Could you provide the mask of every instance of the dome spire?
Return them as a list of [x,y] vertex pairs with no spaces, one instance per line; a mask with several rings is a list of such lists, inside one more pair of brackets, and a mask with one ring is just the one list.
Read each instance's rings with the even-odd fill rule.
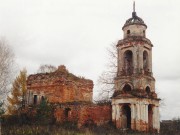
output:
[[135,0],[133,3],[133,12],[135,12]]
[[122,29],[124,29],[124,27],[131,25],[137,24],[140,25],[144,25],[147,29],[147,26],[141,18],[137,16],[136,11],[135,7],[136,9],[135,4],[135,0],[133,0],[133,6],[132,17],[127,20],[126,21],[126,22],[123,27]]
[[135,6],[135,0],[133,2],[133,8],[132,17],[135,18],[136,17]]

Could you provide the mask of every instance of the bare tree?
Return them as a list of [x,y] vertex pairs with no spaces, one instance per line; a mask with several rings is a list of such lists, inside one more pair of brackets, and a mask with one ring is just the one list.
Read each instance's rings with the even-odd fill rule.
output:
[[50,73],[56,71],[58,69],[54,66],[49,64],[44,64],[46,65],[40,65],[39,70],[38,68],[38,73]]
[[109,57],[107,65],[107,69],[99,76],[98,81],[98,85],[100,86],[100,90],[99,95],[101,95],[101,99],[99,100],[109,100],[109,99],[113,93],[114,91],[114,79],[116,75],[117,71],[117,58],[118,56],[117,51],[116,44],[113,43],[108,49],[107,47],[108,57]]
[[4,100],[6,96],[3,95],[7,94],[9,91],[10,93],[10,84],[12,83],[13,79],[14,58],[14,55],[6,40],[4,39],[0,39],[0,95],[1,95],[0,99],[1,103],[3,99]]
[[3,113],[4,115],[4,106],[3,104],[6,97],[6,95],[10,90],[10,85],[13,79],[13,69],[14,59],[14,55],[7,42],[5,39],[1,38],[0,41],[0,135],[1,135],[1,117]]

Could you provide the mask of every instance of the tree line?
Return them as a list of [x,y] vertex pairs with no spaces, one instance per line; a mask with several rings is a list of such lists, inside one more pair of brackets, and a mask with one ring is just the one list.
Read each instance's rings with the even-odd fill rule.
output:
[[[1,38],[0,41],[0,118],[4,113],[14,115],[18,114],[18,111],[23,109],[22,108],[26,106],[27,100],[26,102],[27,96],[26,98],[27,86],[26,82],[27,80],[27,71],[25,68],[20,71],[16,78],[14,77],[16,73],[15,67],[16,63],[15,62],[15,56],[13,51],[8,43],[8,41],[3,38]],[[37,73],[44,73],[49,72],[47,73],[53,72],[58,69],[54,66],[49,64],[42,64],[37,71]]]

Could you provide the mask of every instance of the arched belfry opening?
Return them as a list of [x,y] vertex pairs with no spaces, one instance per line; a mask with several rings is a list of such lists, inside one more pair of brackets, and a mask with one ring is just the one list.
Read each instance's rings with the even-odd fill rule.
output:
[[148,95],[151,91],[149,86],[148,85],[145,89],[145,90],[147,93]]
[[125,50],[124,57],[124,68],[126,75],[131,75],[133,72],[132,73],[133,69],[133,55],[132,51],[128,50],[126,52]]
[[129,84],[125,84],[125,85],[122,90],[125,92],[130,92],[132,89],[130,85]]
[[153,105],[149,104],[151,105],[148,105],[148,127],[150,131],[153,129]]
[[147,51],[144,51],[143,54],[143,67],[144,71],[148,71],[148,55]]
[[123,105],[122,110],[122,122],[121,125],[122,123],[122,128],[131,129],[131,109],[128,104],[124,104],[126,105]]

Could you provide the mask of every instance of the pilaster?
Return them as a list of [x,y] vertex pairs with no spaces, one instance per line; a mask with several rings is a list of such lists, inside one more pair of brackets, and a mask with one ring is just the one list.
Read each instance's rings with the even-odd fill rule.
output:
[[115,124],[116,118],[116,106],[114,105],[112,105],[112,122],[114,122]]
[[118,105],[116,105],[116,126],[117,128],[121,128],[120,114],[120,106]]
[[136,128],[136,113],[135,104],[131,104],[131,129],[135,130]]

